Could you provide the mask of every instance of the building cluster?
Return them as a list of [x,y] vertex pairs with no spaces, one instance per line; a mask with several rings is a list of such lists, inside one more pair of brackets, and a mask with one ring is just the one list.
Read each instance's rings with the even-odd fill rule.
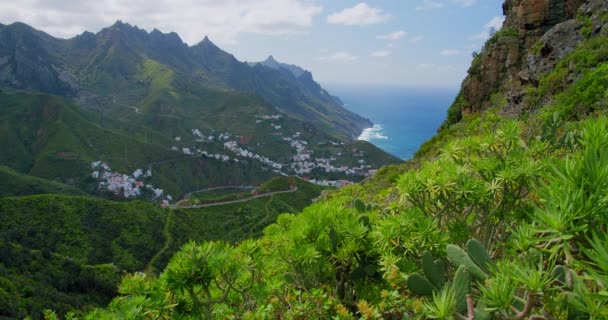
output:
[[257,160],[265,164],[274,170],[277,170],[277,173],[280,173],[280,171],[283,167],[283,165],[273,161],[268,158],[252,152],[248,150],[241,148],[236,141],[229,141],[224,143],[224,148],[234,153],[238,156]]
[[[301,132],[297,132],[293,136],[283,138],[283,140],[289,142],[291,146],[296,149],[296,154],[292,159],[293,161],[288,165],[294,173],[299,176],[303,176],[312,173],[313,170],[317,169],[327,173],[343,173],[347,175],[357,175],[368,176],[370,175],[371,165],[366,165],[364,160],[362,159],[358,161],[360,167],[335,166],[331,163],[337,159],[335,157],[325,158],[313,158],[312,156],[313,152],[306,148],[309,142],[299,139]],[[357,156],[364,156],[361,151],[356,150],[352,152]],[[340,156],[341,152],[336,155]]]
[[255,121],[257,122],[255,123],[259,123],[265,120],[274,120],[276,121],[282,119],[283,116],[279,114],[275,114],[277,115],[265,115],[257,116],[255,117],[259,119]]
[[[358,166],[335,165],[336,157],[342,156],[342,152],[335,152],[332,157],[322,158],[313,157],[313,151],[308,148],[309,142],[303,139],[300,131],[290,136],[281,138],[295,150],[295,154],[291,158],[287,164],[281,163],[246,149],[243,145],[248,138],[228,133],[217,133],[206,135],[199,129],[191,129],[192,134],[196,142],[205,143],[221,143],[224,149],[231,152],[227,154],[207,151],[194,146],[184,146],[180,147],[174,146],[170,149],[187,155],[198,156],[225,162],[240,162],[245,159],[249,159],[261,162],[276,173],[283,175],[294,174],[301,177],[306,177],[316,172],[331,173],[340,173],[350,176],[369,176],[376,171],[362,159],[358,160]],[[273,123],[281,119],[282,115],[263,115],[257,117],[256,123],[269,120],[273,129],[279,130],[283,127]],[[325,186],[344,186],[346,180],[331,181],[327,180],[310,180],[314,183]],[[353,156],[362,157],[365,152],[353,149]],[[329,142],[335,146],[343,145],[343,142]],[[175,137],[175,141],[182,142],[182,137]]]
[[144,183],[145,179],[152,176],[151,170],[136,169],[131,175],[126,174],[113,171],[108,164],[100,160],[90,163],[92,171],[91,176],[98,180],[98,188],[101,190],[106,190],[114,193],[115,196],[127,198],[133,198],[141,196],[145,189],[150,190],[154,197],[154,199],[160,199],[168,204],[173,198],[169,195],[164,195],[163,189],[153,187],[153,185]]

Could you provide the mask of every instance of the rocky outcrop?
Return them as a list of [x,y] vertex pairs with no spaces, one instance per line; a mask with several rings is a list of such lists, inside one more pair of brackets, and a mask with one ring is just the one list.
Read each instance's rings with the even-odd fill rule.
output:
[[505,0],[503,4],[505,19],[503,27],[488,41],[479,55],[475,58],[467,76],[462,85],[460,97],[452,107],[460,110],[451,110],[452,114],[459,114],[452,121],[467,113],[480,111],[491,107],[490,96],[497,92],[505,94],[508,104],[505,111],[522,110],[528,107],[522,104],[524,93],[523,86],[530,85],[535,86],[542,75],[553,68],[562,59],[571,52],[587,37],[591,34],[607,32],[606,15],[608,8],[607,0]]
[[506,21],[505,26],[516,28],[519,32],[523,47],[528,48],[535,44],[542,35],[554,26],[560,23],[575,17],[580,6],[584,3],[584,0],[506,0],[503,5],[503,12],[506,17]]
[[608,3],[604,0],[595,0],[585,2],[580,8],[580,16],[583,19],[572,19],[559,24],[546,32],[535,45],[536,50],[532,50],[527,56],[527,66],[530,72],[530,80],[534,82],[538,81],[543,74],[553,69],[557,63],[565,57],[577,47],[585,38],[601,33],[607,34],[608,23],[607,25]]
[[64,94],[68,95],[74,91],[74,87],[68,72],[55,65],[53,58],[46,52],[53,52],[56,48],[47,43],[48,35],[36,31],[27,25],[19,23],[15,23],[8,26],[0,25],[0,86],[5,85],[19,89],[28,90],[34,88],[40,88],[44,91],[56,94]]

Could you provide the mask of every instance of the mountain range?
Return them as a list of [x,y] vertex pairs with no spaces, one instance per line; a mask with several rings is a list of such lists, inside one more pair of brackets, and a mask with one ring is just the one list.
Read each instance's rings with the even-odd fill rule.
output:
[[[371,146],[283,112],[262,94],[234,89],[235,83],[250,84],[244,73],[305,77],[302,69],[269,59],[258,63],[237,63],[208,42],[205,61],[214,60],[215,70],[187,69],[191,50],[173,34],[149,33],[120,23],[99,33],[59,41],[23,25],[3,26],[0,45],[12,44],[12,50],[3,51],[3,86],[0,93],[0,288],[0,319],[428,319],[608,319],[608,3],[604,0],[504,0],[505,25],[488,40],[475,58],[439,133],[420,147],[414,158],[402,163]],[[362,178],[370,177],[338,190],[310,183]],[[183,199],[178,205],[158,206],[160,188]],[[60,64],[62,45],[89,47],[68,52],[69,63]],[[119,195],[129,194],[144,184],[138,202]],[[154,37],[168,38],[152,45]],[[281,92],[272,88],[260,88],[265,92]],[[293,172],[303,178],[282,176]],[[220,184],[231,188],[208,188]]]
[[153,61],[163,66],[170,75],[166,74],[174,86],[183,85],[180,89],[191,90],[188,86],[201,86],[221,91],[251,92],[262,98],[278,110],[294,118],[313,124],[337,138],[352,140],[360,134],[361,130],[370,126],[371,122],[346,109],[314,80],[311,73],[296,66],[278,63],[272,59],[253,65],[238,61],[235,57],[219,48],[206,37],[199,43],[190,47],[182,41],[176,33],[163,33],[155,29],[151,33],[117,20],[115,24],[95,34],[88,32],[67,40],[58,39],[19,22],[6,26],[0,24],[0,82],[4,85],[20,89],[46,92],[76,99],[86,106],[102,106],[105,98],[117,102],[134,104],[148,98],[148,105],[158,103],[156,96],[145,95],[145,83],[139,83],[136,89],[141,92],[133,92],[128,95],[111,96],[113,92],[125,90],[124,84],[137,75],[138,69],[148,61]]
[[22,23],[0,26],[0,120],[3,124],[0,134],[0,143],[11,147],[0,156],[0,163],[25,174],[71,185],[95,194],[100,192],[100,184],[92,179],[90,163],[101,161],[108,164],[113,173],[129,174],[138,170],[152,170],[146,182],[176,199],[191,191],[214,186],[251,184],[257,185],[275,175],[296,175],[321,181],[360,180],[384,164],[401,161],[365,141],[355,141],[362,129],[371,126],[370,121],[346,109],[338,98],[332,96],[314,80],[311,73],[299,67],[280,63],[272,59],[253,65],[240,61],[214,44],[206,37],[195,46],[187,46],[176,33],[149,32],[119,21],[95,34],[87,32],[70,39],[58,39]]

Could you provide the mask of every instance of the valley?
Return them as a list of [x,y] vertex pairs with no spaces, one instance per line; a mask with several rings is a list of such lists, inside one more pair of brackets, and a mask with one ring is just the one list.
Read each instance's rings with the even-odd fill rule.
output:
[[[503,17],[492,18],[483,34],[467,37],[468,30],[441,30],[440,63],[462,59],[460,49],[446,49],[454,33],[465,39],[484,39],[437,134],[420,146],[411,160],[403,161],[356,137],[373,123],[347,109],[339,98],[320,87],[308,70],[270,58],[260,62],[241,62],[206,38],[194,45],[188,45],[175,33],[144,30],[120,20],[96,33],[85,32],[68,39],[59,39],[20,22],[0,26],[0,226],[0,319],[342,319],[432,319],[501,320],[608,319],[608,3],[603,0],[503,0]],[[483,12],[487,3],[451,1],[387,4],[381,1],[347,8],[335,3],[323,5],[342,10],[327,14],[324,24],[310,18],[312,36],[296,31],[279,36],[315,43],[316,62],[329,70],[350,63],[344,79],[382,60],[388,75],[401,44],[431,60],[432,54],[414,49],[425,37],[404,31],[370,33],[371,28],[393,28],[393,5],[417,16],[432,15],[435,29],[463,14],[466,21],[475,19],[464,12]],[[367,40],[383,44],[380,50],[357,54],[321,48],[324,38],[361,44]],[[451,70],[447,64],[424,63],[406,70],[421,81]],[[243,2],[242,21],[265,20],[274,31],[287,24],[274,12],[250,17]],[[260,28],[231,37],[233,49],[251,46]],[[296,0],[298,11],[324,12]],[[335,35],[346,30],[358,30],[346,40]]]

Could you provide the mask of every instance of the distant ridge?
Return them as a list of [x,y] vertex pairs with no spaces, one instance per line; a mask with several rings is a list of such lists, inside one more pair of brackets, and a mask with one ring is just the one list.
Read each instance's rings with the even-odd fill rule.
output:
[[281,63],[275,60],[273,56],[271,54],[267,59],[261,62],[252,62],[248,63],[252,66],[259,64],[277,70],[285,69],[289,71],[297,78],[299,77],[307,71],[297,65]]
[[279,110],[294,118],[307,122],[322,131],[341,139],[354,140],[363,129],[371,125],[370,121],[348,110],[315,81],[311,73],[298,66],[277,62],[272,56],[262,63],[250,64],[238,61],[234,56],[218,47],[206,36],[197,45],[189,46],[174,32],[164,33],[156,29],[150,32],[119,20],[112,25],[96,33],[85,32],[70,39],[58,39],[22,23],[14,23],[8,26],[0,25],[0,86],[51,93],[76,98],[88,105],[91,93],[98,95],[126,88],[121,82],[129,80],[146,59],[151,59],[168,68],[173,74],[173,82],[198,85],[208,88],[254,93]]

